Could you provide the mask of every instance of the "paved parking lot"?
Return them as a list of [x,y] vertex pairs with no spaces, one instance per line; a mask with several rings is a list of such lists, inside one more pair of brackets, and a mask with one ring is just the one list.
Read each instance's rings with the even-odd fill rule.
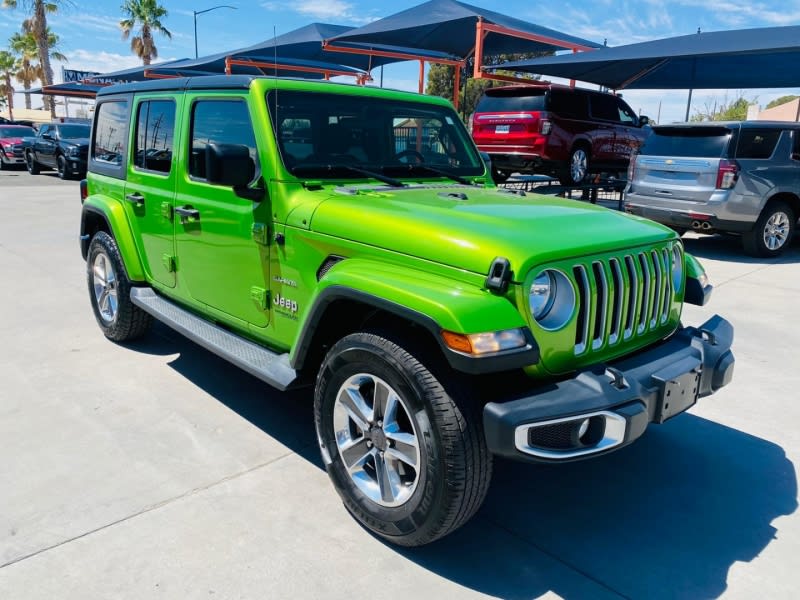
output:
[[710,306],[685,308],[684,322],[697,324],[719,311],[736,325],[736,373],[732,385],[623,450],[596,460],[552,467],[498,461],[489,498],[476,519],[455,534],[424,549],[395,549],[370,536],[347,515],[321,466],[314,442],[310,392],[282,395],[161,326],[144,341],[122,347],[105,340],[93,320],[77,240],[79,213],[78,183],[5,170],[0,173],[0,286],[0,599],[177,598],[464,598],[486,596],[519,599],[553,595],[568,598],[796,598],[800,527],[797,515],[797,464],[800,459],[800,319],[800,241],[781,261],[771,263],[743,257],[735,238],[686,238],[686,248],[702,259],[716,287]]

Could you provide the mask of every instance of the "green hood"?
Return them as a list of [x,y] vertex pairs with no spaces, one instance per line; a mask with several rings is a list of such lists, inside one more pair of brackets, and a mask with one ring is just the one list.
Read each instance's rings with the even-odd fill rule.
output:
[[[524,279],[526,273],[536,265],[568,258],[614,251],[663,241],[675,237],[674,232],[651,221],[582,202],[539,195],[515,196],[495,189],[460,186],[427,186],[385,191],[362,191],[354,195],[336,194],[321,203],[314,213],[310,226],[316,232],[347,239],[477,273],[486,273],[493,259],[498,256],[510,259],[516,282]],[[441,196],[448,193],[464,193],[467,200]]]

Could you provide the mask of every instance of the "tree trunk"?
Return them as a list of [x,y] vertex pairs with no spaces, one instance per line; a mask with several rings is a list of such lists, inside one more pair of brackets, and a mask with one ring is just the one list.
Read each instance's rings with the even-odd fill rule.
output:
[[[53,79],[53,74],[50,62],[49,46],[47,36],[47,26],[44,0],[35,0],[34,21],[34,35],[36,39],[43,79],[42,84],[44,86],[52,85]],[[50,109],[51,117],[55,119],[55,104],[52,96],[43,95],[43,99],[45,107]]]
[[32,108],[31,95],[28,90],[32,89],[31,88],[31,84],[27,81],[23,84],[24,86],[25,108],[29,110]]
[[13,121],[14,120],[13,113],[13,88],[12,88],[10,75],[7,72],[5,79],[5,84],[7,92],[7,101],[8,107],[9,119]]
[[147,66],[151,64],[151,50],[153,42],[149,26],[145,23],[142,28],[142,39],[144,51],[143,60],[143,65]]

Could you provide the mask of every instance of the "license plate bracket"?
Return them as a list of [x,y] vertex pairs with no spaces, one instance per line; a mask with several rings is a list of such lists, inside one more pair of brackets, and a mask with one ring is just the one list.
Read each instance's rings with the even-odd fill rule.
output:
[[495,133],[500,133],[505,134],[510,132],[510,125],[506,124],[504,125],[496,125],[495,129]]
[[658,400],[654,416],[654,422],[662,423],[672,417],[685,411],[697,402],[702,372],[702,365],[698,360],[685,359],[673,365],[668,369],[659,372],[653,375],[653,379],[659,384]]

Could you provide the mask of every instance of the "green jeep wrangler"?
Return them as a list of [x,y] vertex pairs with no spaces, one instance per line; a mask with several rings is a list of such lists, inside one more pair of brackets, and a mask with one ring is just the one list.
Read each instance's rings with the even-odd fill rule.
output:
[[90,300],[100,329],[117,343],[144,335],[155,318],[280,390],[312,384],[318,444],[330,478],[348,510],[366,527],[396,544],[425,545],[463,525],[481,505],[490,482],[493,456],[554,463],[601,455],[635,441],[651,422],[662,423],[728,383],[733,373],[732,326],[717,315],[698,328],[681,326],[682,302],[704,304],[712,290],[701,267],[683,248],[675,232],[654,222],[583,203],[498,189],[452,106],[443,99],[381,89],[308,81],[238,76],[207,76],[113,86],[98,93],[86,182],[82,186],[81,251],[86,260]]

